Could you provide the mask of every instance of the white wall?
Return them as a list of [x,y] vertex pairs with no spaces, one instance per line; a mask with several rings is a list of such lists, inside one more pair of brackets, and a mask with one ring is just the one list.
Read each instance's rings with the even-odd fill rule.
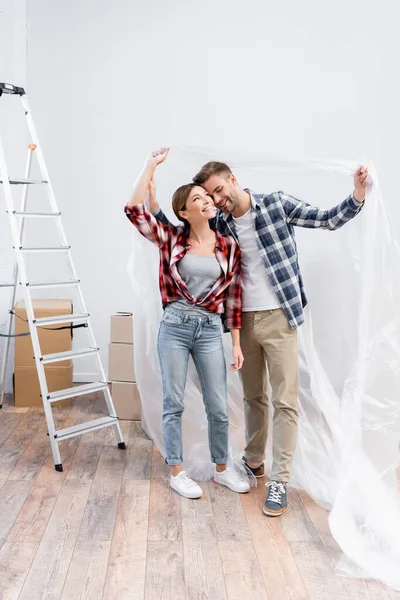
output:
[[[0,82],[18,82],[19,85],[24,86],[26,82],[26,18],[27,0],[0,0]],[[0,101],[0,136],[7,149],[7,160],[12,173],[17,173],[20,163],[18,156],[19,149],[25,157],[25,134],[23,121],[14,119],[15,114],[8,97],[4,96]],[[0,283],[10,282],[12,278],[13,255],[11,237],[5,211],[4,198],[0,190]],[[8,312],[10,305],[10,290],[0,288],[0,333],[4,333],[8,328]],[[6,392],[11,390],[13,354],[13,349],[9,356],[9,362],[7,370],[8,375],[6,385]],[[0,338],[0,357],[2,356],[6,338]]]
[[[400,45],[397,33],[398,10],[392,1],[339,0],[335,3],[289,0],[283,3],[261,0],[246,2],[235,0],[171,1],[85,0],[28,0],[27,33],[28,93],[80,277],[97,337],[106,364],[110,314],[117,310],[130,310],[132,293],[126,273],[132,230],[121,211],[147,150],[164,143],[260,149],[281,155],[344,158],[371,157],[380,173],[382,187],[394,218],[400,217],[397,195],[397,140],[399,135],[397,69]],[[87,362],[81,372],[91,372]]]

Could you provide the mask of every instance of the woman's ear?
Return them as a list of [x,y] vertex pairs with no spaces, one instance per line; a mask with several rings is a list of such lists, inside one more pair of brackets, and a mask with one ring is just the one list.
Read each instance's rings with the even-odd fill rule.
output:
[[179,216],[185,219],[186,219],[187,215],[186,211],[179,211]]

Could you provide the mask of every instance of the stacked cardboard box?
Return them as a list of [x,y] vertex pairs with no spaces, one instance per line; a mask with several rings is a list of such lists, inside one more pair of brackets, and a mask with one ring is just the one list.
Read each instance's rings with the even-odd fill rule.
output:
[[136,381],[134,365],[133,336],[133,317],[131,313],[122,313],[111,316],[111,323],[109,353],[109,366],[108,377],[111,382],[111,393],[117,414],[120,419],[139,421],[141,420],[141,403]]
[[[21,407],[43,406],[35,363],[31,335],[15,337],[15,356],[14,391],[15,405]],[[40,348],[43,355],[72,350],[71,328],[58,329],[59,326],[49,326],[37,328]],[[73,365],[71,359],[61,362],[51,363],[45,367],[46,379],[49,392],[72,387],[73,373]],[[35,318],[41,318],[68,314],[72,313],[72,300],[32,300]],[[19,301],[14,308],[15,316],[15,334],[28,333],[29,329],[24,301]],[[57,404],[68,404],[71,400],[66,400]]]

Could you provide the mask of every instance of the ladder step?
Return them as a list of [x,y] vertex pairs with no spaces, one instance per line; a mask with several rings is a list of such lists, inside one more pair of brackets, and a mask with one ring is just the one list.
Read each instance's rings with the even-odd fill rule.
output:
[[13,215],[17,217],[30,218],[48,218],[59,217],[61,214],[61,212],[49,212],[51,213],[43,212],[32,212],[22,211],[24,212],[13,211]]
[[50,402],[54,402],[62,400],[103,390],[108,388],[108,382],[101,382],[86,384],[50,393],[47,398]]
[[79,435],[92,431],[106,427],[114,425],[119,422],[117,417],[108,416],[94,420],[67,428],[59,430],[55,432],[55,437],[58,441]]
[[58,246],[38,247],[20,246],[19,249],[21,252],[28,253],[36,253],[57,252],[65,252],[70,250],[72,246]]
[[57,324],[68,323],[76,321],[87,320],[91,316],[87,313],[77,314],[68,314],[57,316],[41,318],[35,319],[33,322],[36,326]]
[[43,282],[32,282],[27,284],[28,287],[37,289],[54,288],[65,287],[78,285],[80,282],[80,280],[70,280],[68,281]]
[[56,353],[44,355],[40,359],[43,364],[52,363],[70,359],[78,358],[93,355],[99,352],[99,348],[95,348],[87,348],[76,350]]
[[25,94],[25,92],[24,88],[10,84],[2,82],[0,84],[0,89],[1,91],[0,96],[2,92],[3,93],[15,95],[20,95],[20,96]]
[[[49,183],[45,180],[38,180],[22,178],[20,179],[11,179],[10,177],[9,182],[12,185],[25,185],[30,184],[28,185],[37,184],[46,184]],[[3,184],[3,180],[0,180],[0,184]]]

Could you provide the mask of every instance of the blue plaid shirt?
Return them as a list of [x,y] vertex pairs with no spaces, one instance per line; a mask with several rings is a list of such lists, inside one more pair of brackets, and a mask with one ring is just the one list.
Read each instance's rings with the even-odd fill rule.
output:
[[[279,192],[268,194],[254,194],[249,190],[245,190],[251,195],[251,212],[256,236],[261,257],[272,286],[292,328],[296,328],[304,322],[304,316],[303,309],[307,303],[304,287],[298,261],[294,226],[323,229],[332,231],[338,229],[358,214],[364,203],[358,203],[352,195],[333,208],[326,210],[317,208],[286,194]],[[224,234],[233,236],[238,241],[233,217],[218,210],[216,218],[209,222],[214,227]],[[157,219],[168,223],[170,222],[160,209],[155,215]]]

